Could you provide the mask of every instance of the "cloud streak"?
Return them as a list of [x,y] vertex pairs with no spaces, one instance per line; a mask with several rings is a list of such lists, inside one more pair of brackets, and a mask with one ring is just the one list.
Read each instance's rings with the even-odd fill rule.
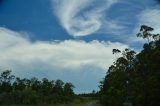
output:
[[160,16],[160,10],[155,8],[156,9],[147,9],[142,11],[138,16],[139,25],[144,25],[142,24],[147,25],[153,27],[155,29],[154,32],[155,33],[160,33],[160,20],[159,22]]
[[54,13],[57,17],[59,19],[60,23],[69,34],[75,36],[75,37],[80,36],[84,36],[92,34],[98,31],[101,27],[104,21],[104,12],[110,8],[113,4],[117,2],[117,0],[101,0],[98,2],[95,1],[97,0],[62,0],[56,1],[58,0],[51,0],[53,1]]

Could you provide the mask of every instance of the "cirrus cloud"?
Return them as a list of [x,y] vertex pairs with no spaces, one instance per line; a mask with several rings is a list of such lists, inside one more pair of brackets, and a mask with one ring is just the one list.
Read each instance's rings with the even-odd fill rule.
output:
[[152,27],[156,30],[153,31],[156,33],[160,33],[160,20],[159,22],[160,16],[160,12],[159,8],[155,9],[157,8],[153,9],[146,9],[141,12],[138,16],[139,21],[139,25],[143,25],[144,24]]
[[[105,21],[103,20],[108,21],[104,19],[104,17],[106,10],[108,10],[111,6],[117,2],[117,0],[101,0],[98,2],[95,1],[97,0],[62,0],[56,1],[58,0],[52,0],[53,2],[54,12],[58,19],[59,19],[60,23],[69,34],[75,36],[84,36],[89,35],[96,32],[100,29],[103,23]],[[108,22],[109,24],[109,21]]]

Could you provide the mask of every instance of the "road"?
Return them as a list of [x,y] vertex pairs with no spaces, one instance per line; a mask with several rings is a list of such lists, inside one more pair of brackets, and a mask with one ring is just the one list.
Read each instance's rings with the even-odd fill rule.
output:
[[99,101],[92,101],[88,103],[83,106],[97,106],[97,102]]

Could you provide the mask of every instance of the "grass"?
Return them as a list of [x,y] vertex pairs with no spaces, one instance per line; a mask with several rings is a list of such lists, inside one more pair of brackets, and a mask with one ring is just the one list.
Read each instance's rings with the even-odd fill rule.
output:
[[0,105],[3,106],[66,106],[63,104],[57,104],[55,105]]
[[[96,101],[89,97],[79,97],[81,98],[77,98],[73,100],[73,102],[67,105],[68,104],[59,104],[45,105],[1,105],[4,106],[71,106],[69,105],[74,106],[84,106],[88,103],[94,101]],[[103,105],[100,105],[98,102],[96,106],[101,106]]]

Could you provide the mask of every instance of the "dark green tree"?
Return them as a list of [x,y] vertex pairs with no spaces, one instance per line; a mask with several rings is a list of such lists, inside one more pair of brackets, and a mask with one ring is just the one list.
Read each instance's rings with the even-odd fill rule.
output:
[[3,72],[2,71],[0,78],[0,92],[11,92],[12,90],[11,82],[14,78],[14,75],[11,75],[11,70],[7,70]]
[[[144,43],[143,50],[137,54],[132,50],[128,49],[125,49],[122,53],[122,57],[120,57],[115,61],[113,65],[111,65],[107,72],[107,73],[103,81],[101,81],[100,89],[100,101],[107,106],[122,106],[124,102],[129,101],[133,103],[133,105],[138,106],[159,106],[160,104],[159,102],[160,98],[160,82],[159,84],[160,78],[160,67],[159,69],[160,61],[160,43],[159,34],[155,34],[151,33],[154,29],[145,25],[141,25],[140,32],[136,35],[139,37],[143,37],[141,38],[147,39],[148,43]],[[112,51],[116,51],[116,49]]]

